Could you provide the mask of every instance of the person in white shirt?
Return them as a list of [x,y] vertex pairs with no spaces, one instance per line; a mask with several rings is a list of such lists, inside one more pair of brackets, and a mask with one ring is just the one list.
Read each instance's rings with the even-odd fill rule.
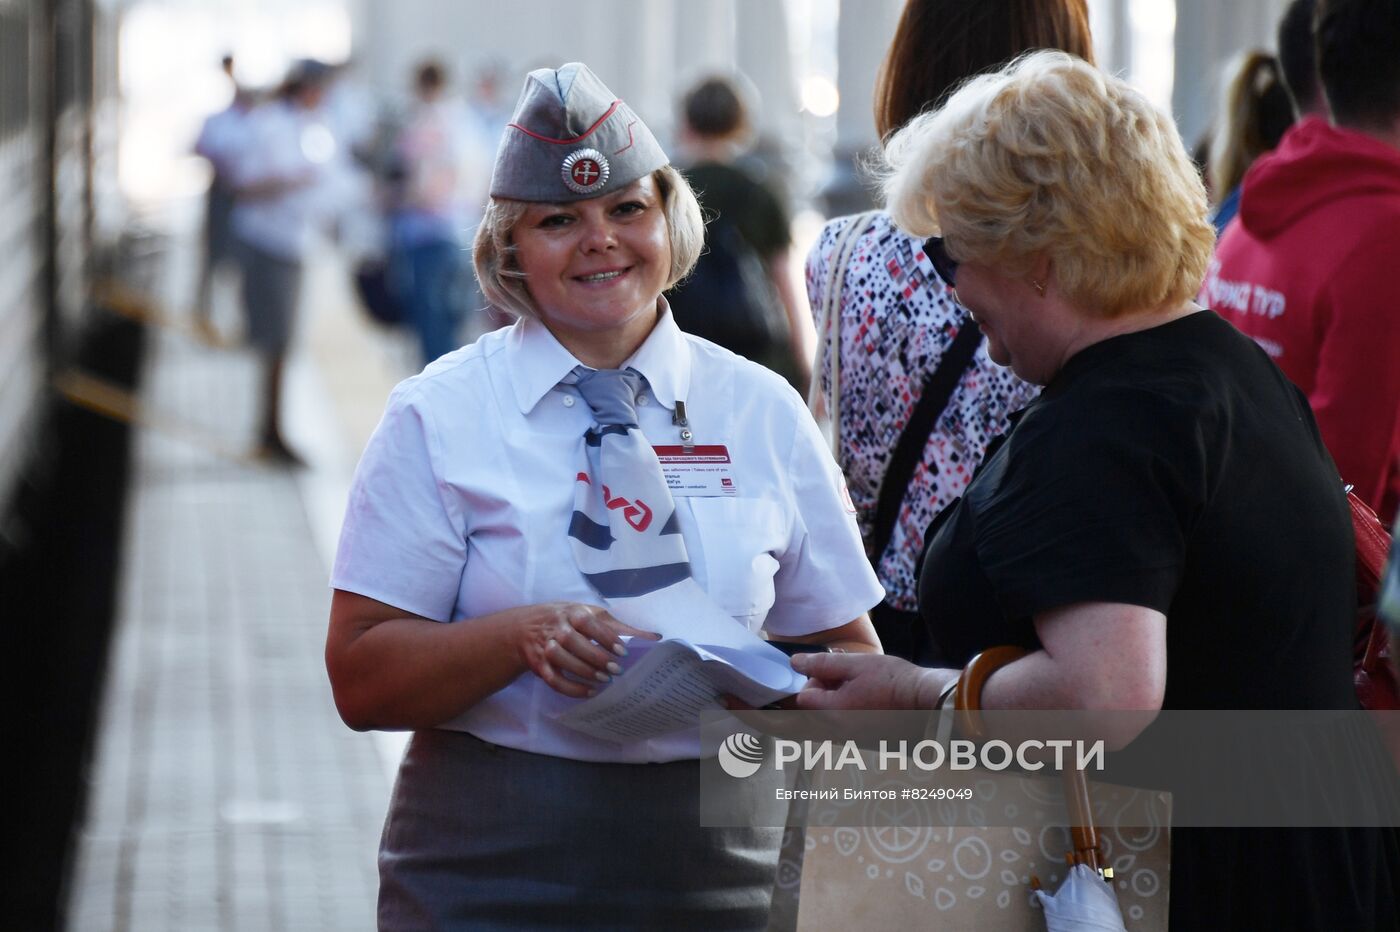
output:
[[236,202],[232,215],[232,225],[242,265],[246,339],[263,358],[263,382],[258,455],[271,461],[295,465],[300,461],[283,439],[279,416],[284,365],[297,309],[303,261],[317,226],[329,209],[323,189],[331,175],[337,144],[319,109],[334,71],[323,63],[307,60],[294,64],[276,99],[252,110],[247,121],[247,141],[235,163],[233,178]]
[[[356,473],[336,560],[326,658],[337,707],[352,728],[415,730],[401,767],[380,848],[379,928],[765,928],[782,830],[698,828],[699,728],[634,741],[608,742],[571,729],[555,719],[619,673],[624,636],[653,637],[712,612],[734,631],[867,653],[880,649],[865,613],[883,594],[863,554],[841,477],[800,397],[774,373],[677,328],[660,293],[692,267],[704,237],[696,198],[642,122],[583,65],[532,71],[498,153],[487,210],[475,243],[476,272],[493,303],[517,313],[519,321],[439,359],[396,389]],[[652,445],[725,449],[732,465],[713,490],[652,499],[653,510],[623,482],[662,471]],[[646,562],[652,549],[681,554],[680,561],[611,573],[582,570],[588,559],[631,556]],[[593,387],[608,380],[631,386],[622,419],[610,419]],[[667,617],[636,608],[673,592],[691,593]],[[608,586],[679,568],[682,576],[624,592]],[[609,525],[590,520],[580,502],[607,503]],[[637,548],[617,514],[650,543]],[[632,441],[633,460],[607,459]]]
[[203,253],[194,306],[195,325],[200,335],[210,342],[217,342],[217,334],[212,323],[212,298],[213,282],[219,268],[237,259],[231,228],[231,216],[234,205],[234,172],[246,142],[247,117],[254,104],[254,94],[238,85],[234,77],[232,55],[225,55],[221,66],[232,84],[233,96],[229,106],[205,119],[193,150],[210,163],[212,174],[206,198]]
[[394,281],[417,337],[424,365],[461,345],[456,332],[465,315],[463,305],[461,237],[470,224],[464,199],[473,169],[484,175],[482,168],[468,163],[467,115],[460,102],[447,95],[446,69],[439,61],[425,61],[416,68],[414,82],[416,102],[409,120],[396,138],[395,158],[403,173],[402,195],[393,218]]

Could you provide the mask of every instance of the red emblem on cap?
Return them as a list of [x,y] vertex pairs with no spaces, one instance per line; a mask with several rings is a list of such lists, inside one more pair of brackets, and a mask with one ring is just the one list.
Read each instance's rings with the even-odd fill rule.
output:
[[590,187],[601,174],[598,164],[590,159],[581,159],[571,168],[571,176],[576,183],[582,187]]
[[605,186],[610,174],[610,166],[605,156],[597,150],[589,148],[576,150],[564,159],[561,172],[564,183],[569,189],[579,194],[591,194],[601,190]]

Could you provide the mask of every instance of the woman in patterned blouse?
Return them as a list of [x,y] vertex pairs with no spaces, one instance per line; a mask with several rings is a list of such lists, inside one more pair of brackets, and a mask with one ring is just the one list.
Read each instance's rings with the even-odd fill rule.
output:
[[[876,504],[893,452],[925,386],[968,318],[923,250],[923,241],[896,228],[887,213],[881,210],[858,237],[838,278],[840,359],[840,459],[868,549],[872,549]],[[908,0],[878,78],[874,121],[884,139],[915,115],[940,101],[963,80],[1035,48],[1057,48],[1094,61],[1085,0],[1016,0],[973,5],[955,0]],[[931,663],[939,656],[915,610],[917,566],[927,526],[965,489],[989,441],[1007,429],[1007,416],[1032,400],[1039,389],[992,362],[980,346],[935,423],[913,472],[883,553],[869,554],[888,596],[871,614],[887,654]],[[807,261],[807,287],[812,309],[822,308],[837,244],[854,217],[841,217],[828,223]],[[822,391],[831,398],[829,355],[822,352]]]

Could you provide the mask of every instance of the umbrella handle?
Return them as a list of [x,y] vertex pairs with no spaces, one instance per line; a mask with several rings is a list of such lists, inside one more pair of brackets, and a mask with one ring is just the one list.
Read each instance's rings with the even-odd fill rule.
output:
[[1027,655],[1028,651],[1016,646],[1005,645],[989,648],[975,655],[966,665],[959,676],[954,694],[954,707],[956,711],[956,724],[961,733],[975,740],[983,740],[986,736],[986,730],[980,714],[981,706],[981,696],[987,680],[999,669]]
[[[986,728],[981,716],[981,695],[987,681],[994,672],[1026,655],[1028,651],[1019,647],[1007,645],[987,649],[972,658],[960,674],[953,694],[957,727],[961,733],[977,741],[986,738]],[[1069,819],[1072,850],[1065,855],[1070,865],[1083,864],[1100,873],[1103,869],[1103,857],[1098,833],[1094,823],[1087,779],[1080,768],[1062,770],[1065,797]]]
[[1087,780],[1082,769],[1075,767],[1062,771],[1065,798],[1068,812],[1072,850],[1065,855],[1071,865],[1084,864],[1097,872],[1103,869],[1103,858],[1098,833],[1094,822]]

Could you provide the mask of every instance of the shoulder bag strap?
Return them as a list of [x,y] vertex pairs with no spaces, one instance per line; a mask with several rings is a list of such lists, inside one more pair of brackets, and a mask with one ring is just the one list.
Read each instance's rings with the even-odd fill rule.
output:
[[947,406],[952,394],[975,355],[981,340],[981,332],[970,317],[965,315],[956,336],[932,373],[926,378],[920,398],[896,444],[881,484],[874,518],[870,554],[872,564],[878,566],[891,539],[900,509],[915,468],[920,461],[934,425]]
[[[1387,557],[1392,545],[1390,536],[1372,509],[1366,504],[1348,486],[1346,491],[1355,538],[1357,589],[1363,603],[1373,603],[1378,598]],[[1365,619],[1357,633],[1359,638],[1364,635],[1366,642],[1359,669],[1373,676],[1382,676],[1387,673],[1383,653],[1387,645],[1387,628],[1375,616],[1375,612],[1358,612],[1358,617]]]
[[840,464],[840,333],[841,301],[846,267],[861,235],[869,228],[879,211],[868,211],[855,216],[839,236],[832,251],[817,329],[818,351],[807,399],[809,408],[815,412],[821,395],[820,373],[824,359],[830,369],[830,389],[826,407],[826,416],[830,429],[832,455]]

